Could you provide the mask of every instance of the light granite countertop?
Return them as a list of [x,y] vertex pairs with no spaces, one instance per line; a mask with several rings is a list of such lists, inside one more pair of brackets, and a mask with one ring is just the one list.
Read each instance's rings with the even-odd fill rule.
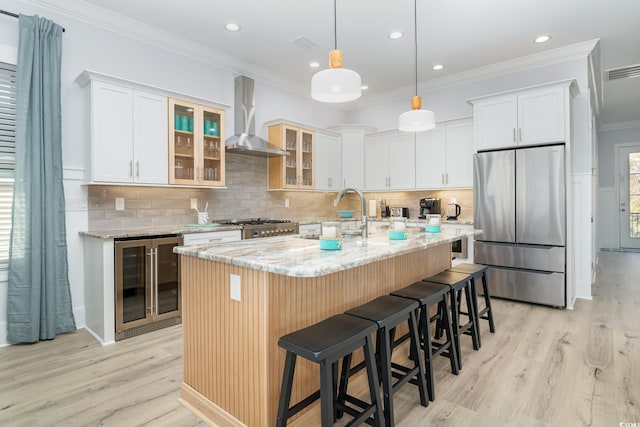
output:
[[109,239],[152,236],[169,235],[173,234],[178,235],[193,233],[224,231],[235,230],[241,230],[243,226],[231,225],[222,225],[214,226],[210,224],[206,226],[199,226],[195,224],[192,226],[178,225],[155,227],[146,229],[126,230],[107,230],[85,231],[81,231],[80,235],[102,239]]
[[480,234],[481,230],[467,229],[443,229],[441,233],[425,233],[424,229],[419,227],[408,227],[407,240],[389,240],[386,227],[373,228],[365,246],[360,237],[344,238],[342,250],[334,251],[320,250],[318,240],[300,238],[298,235],[246,240],[217,244],[199,245],[174,248],[174,252],[182,255],[191,256],[294,277],[315,277],[353,268],[373,262],[448,243],[463,237]]

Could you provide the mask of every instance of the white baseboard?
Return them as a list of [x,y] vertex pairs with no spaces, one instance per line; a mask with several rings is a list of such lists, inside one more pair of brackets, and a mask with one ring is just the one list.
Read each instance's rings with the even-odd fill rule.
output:
[[97,341],[101,343],[102,347],[103,346],[111,345],[115,343],[115,341],[104,341],[100,338],[98,334],[97,334],[88,327],[84,325],[83,329],[84,329],[92,335]]

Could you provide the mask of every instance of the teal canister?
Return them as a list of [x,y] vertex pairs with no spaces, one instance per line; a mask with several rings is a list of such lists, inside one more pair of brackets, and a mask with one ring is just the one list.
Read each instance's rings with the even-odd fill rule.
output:
[[188,120],[188,130],[189,132],[193,132],[194,125],[194,121],[193,117],[189,117]]
[[181,118],[182,116],[176,113],[174,115],[174,129],[176,130],[180,130],[182,129],[181,124]]
[[211,133],[211,121],[209,120],[205,120],[204,123],[204,134],[206,135],[210,135]]
[[219,136],[219,123],[217,122],[211,122],[211,135],[215,136]]
[[188,131],[189,129],[189,118],[186,116],[181,116],[180,120],[181,124],[180,126],[182,131]]

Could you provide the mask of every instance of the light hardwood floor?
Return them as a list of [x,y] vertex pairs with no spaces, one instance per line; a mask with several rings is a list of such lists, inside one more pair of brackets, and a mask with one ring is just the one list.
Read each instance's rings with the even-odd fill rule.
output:
[[[436,401],[427,408],[420,407],[415,387],[407,386],[395,396],[397,426],[617,426],[621,423],[640,423],[640,254],[601,252],[593,301],[578,300],[574,310],[561,310],[494,299],[497,333],[491,335],[484,320],[482,327],[482,348],[477,352],[472,350],[467,336],[463,338],[463,369],[458,377],[451,375],[444,357],[436,362]],[[0,348],[0,426],[205,426],[200,420],[177,402],[182,376],[182,353],[181,326],[176,326],[102,347],[84,330],[59,336],[55,340],[28,345]],[[318,423],[313,413],[307,417],[307,426]]]

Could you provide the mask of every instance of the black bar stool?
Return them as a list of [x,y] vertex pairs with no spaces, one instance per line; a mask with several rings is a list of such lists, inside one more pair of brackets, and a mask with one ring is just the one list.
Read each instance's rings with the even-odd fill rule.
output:
[[[414,367],[407,367],[391,361],[394,339],[395,327],[406,321],[408,323],[412,354],[419,354],[420,344],[416,317],[415,313],[419,306],[417,302],[403,298],[385,295],[345,312],[348,315],[376,322],[378,326],[377,339],[377,355],[379,359],[379,371],[382,378],[384,403],[384,414],[386,426],[390,427],[394,425],[393,395],[403,386],[411,380],[415,380],[419,393],[422,406],[428,406],[428,391],[426,386],[423,362],[420,357],[414,357]],[[338,401],[340,402],[345,390],[350,376],[361,369],[361,365],[350,369],[350,360],[348,356],[342,366],[342,373]],[[398,378],[396,384],[392,383],[392,377]]]
[[[462,369],[462,361],[460,343],[460,336],[466,334],[471,335],[474,350],[479,350],[480,346],[478,328],[478,319],[475,312],[473,295],[471,287],[470,276],[466,274],[443,271],[435,275],[422,279],[425,282],[447,285],[450,289],[451,315],[453,326],[454,341],[458,358],[458,368]],[[467,312],[461,312],[460,301],[461,295],[464,290],[467,309]],[[466,324],[460,324],[460,314],[464,314],[469,318]],[[436,335],[439,335],[437,330]]]
[[[453,328],[450,316],[450,310],[448,302],[449,286],[432,283],[417,282],[404,288],[395,291],[390,294],[392,295],[415,300],[419,303],[419,327],[422,347],[424,352],[426,377],[430,400],[435,401],[433,362],[436,357],[440,355],[447,357],[450,361],[452,373],[458,375],[458,362],[456,348],[453,339]],[[437,320],[441,322],[445,331],[445,340],[441,342],[432,340],[430,326],[432,322]],[[429,308],[435,305],[437,306],[436,315],[429,316]],[[406,336],[399,338],[396,344],[403,341],[407,338]]]
[[[279,338],[278,345],[287,350],[276,423],[277,427],[286,426],[287,420],[319,398],[321,402],[321,427],[328,427],[334,425],[337,372],[337,363],[339,359],[352,354],[357,348],[363,348],[368,379],[371,403],[352,421],[351,425],[358,425],[368,420],[370,416],[374,415],[373,425],[382,426],[383,420],[382,405],[379,404],[379,383],[372,343],[371,334],[379,329],[376,323],[344,314],[339,314],[318,323]],[[297,355],[320,365],[320,390],[313,393],[293,406],[289,407],[296,360]]]
[[[490,332],[495,334],[495,327],[490,295],[487,283],[486,276],[487,266],[479,264],[465,263],[461,263],[447,270],[449,271],[467,274],[471,276],[471,281],[474,288],[473,294],[476,301],[475,305],[477,317],[488,321]],[[485,305],[485,307],[480,310],[477,303],[477,296],[476,279],[480,278],[482,283],[482,288]]]

